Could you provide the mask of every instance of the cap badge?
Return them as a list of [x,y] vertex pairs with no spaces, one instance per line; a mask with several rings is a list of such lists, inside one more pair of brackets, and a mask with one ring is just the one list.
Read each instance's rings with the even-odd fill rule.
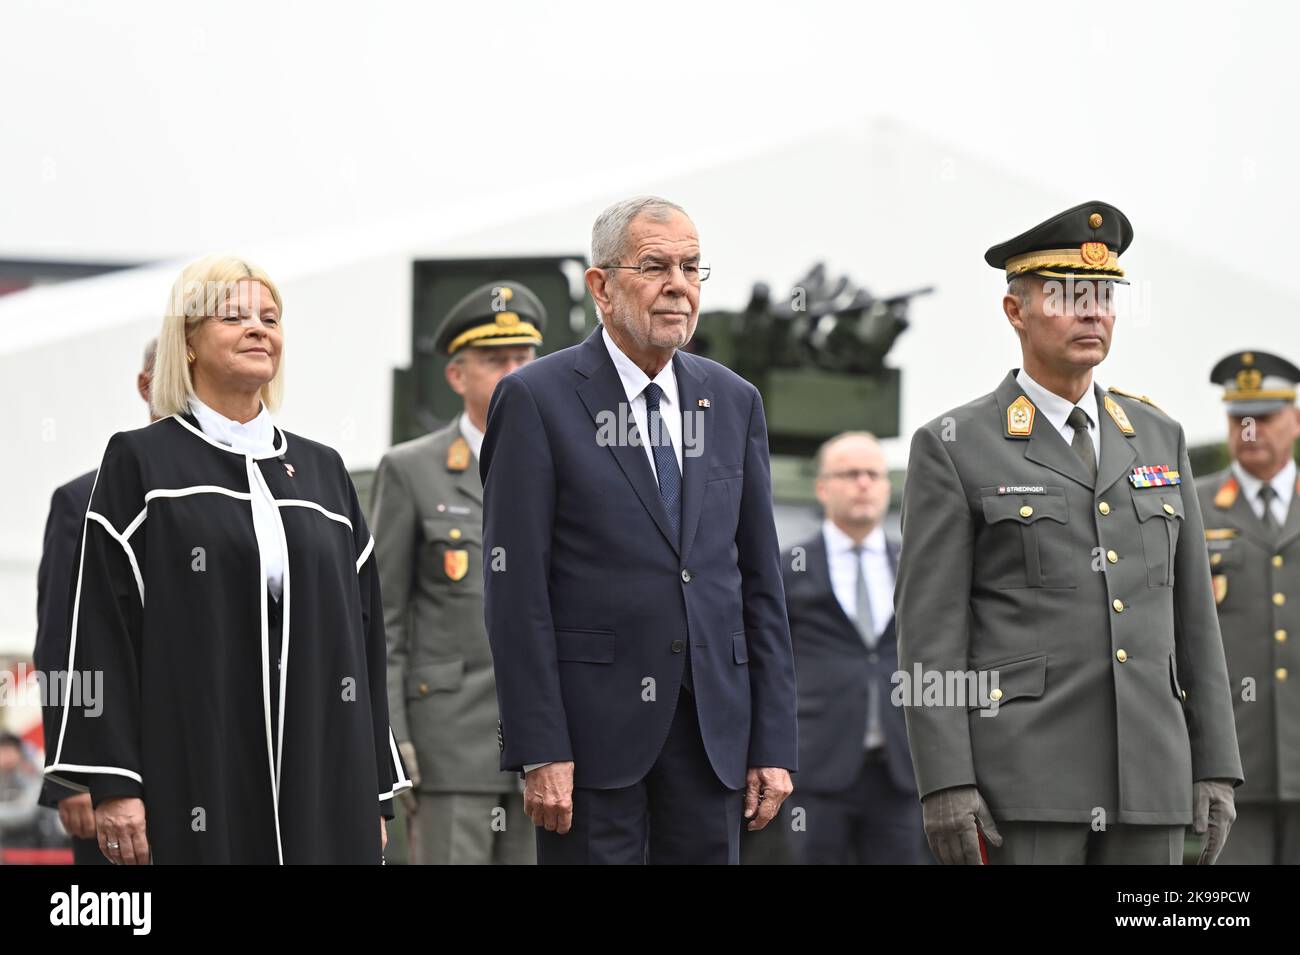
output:
[[1086,242],[1081,245],[1080,251],[1084,266],[1092,268],[1098,268],[1106,265],[1109,255],[1109,250],[1105,243],[1099,242]]

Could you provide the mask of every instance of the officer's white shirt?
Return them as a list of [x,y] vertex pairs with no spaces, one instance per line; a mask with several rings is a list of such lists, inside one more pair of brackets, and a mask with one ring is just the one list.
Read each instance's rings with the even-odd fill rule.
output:
[[[1048,390],[1036,381],[1022,368],[1017,373],[1016,380],[1032,403],[1062,437],[1067,445],[1072,445],[1076,431],[1068,422],[1068,416],[1076,405]],[[1100,463],[1100,443],[1096,395],[1091,381],[1077,404],[1088,416],[1088,430],[1098,467]]]
[[[648,440],[647,411],[644,389],[652,380],[613,342],[606,329],[602,328],[601,335],[621,380],[639,433],[643,438],[642,446],[657,483],[658,478],[653,455],[653,449]],[[672,362],[670,359],[653,380],[662,390],[660,413],[666,432],[671,439],[680,474],[683,465],[682,418],[678,389]]]
[[476,461],[480,460],[481,447],[484,439],[484,432],[478,429],[471,421],[467,412],[462,412],[459,419],[459,431],[468,443]]
[[[1297,468],[1294,459],[1289,459],[1284,467],[1268,482],[1276,493],[1271,503],[1272,513],[1279,527],[1285,525],[1296,482]],[[1248,474],[1235,460],[1231,466],[1240,488],[1256,517],[1262,519],[1264,505],[1258,495],[1265,482]]]
[[[258,415],[245,424],[225,417],[192,395],[190,407],[202,431],[215,440],[239,451],[251,454],[260,454],[275,450],[275,429],[268,410],[263,403]],[[260,482],[254,482],[250,490],[255,535],[265,571],[266,583],[272,595],[277,601],[281,598],[284,567],[284,555],[278,525],[277,505]]]
[[852,619],[857,619],[857,561],[861,561],[871,605],[873,628],[877,639],[893,617],[894,596],[894,574],[889,564],[883,526],[877,526],[863,541],[863,552],[859,555],[853,554],[854,541],[828,518],[823,523],[823,536],[825,541],[831,582],[834,595],[844,612]]

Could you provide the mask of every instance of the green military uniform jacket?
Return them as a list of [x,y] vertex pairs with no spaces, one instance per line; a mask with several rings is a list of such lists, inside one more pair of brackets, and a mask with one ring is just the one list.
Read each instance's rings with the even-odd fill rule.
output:
[[1215,594],[1246,781],[1236,794],[1237,802],[1300,801],[1300,648],[1300,486],[1278,537],[1272,538],[1255,514],[1230,469],[1197,482]]
[[398,742],[411,741],[415,745],[423,792],[502,792],[517,789],[517,776],[500,770],[497,731],[498,710],[492,660],[484,623],[482,552],[482,488],[478,464],[459,429],[459,417],[436,432],[393,447],[381,460],[374,483],[374,537],[382,588],[388,645],[388,687],[391,725]]
[[905,713],[920,795],[959,785],[977,785],[996,819],[1174,825],[1191,823],[1193,780],[1211,778],[1242,779],[1228,684],[1194,482],[1138,488],[1128,479],[1135,467],[1164,465],[1190,476],[1182,427],[1146,402],[1096,389],[1101,460],[1096,483],[1045,415],[1026,416],[1014,370],[993,392],[926,424],[913,437],[903,503],[903,541],[896,593],[900,667],[904,671],[997,671],[1000,694],[995,715],[982,717],[978,698],[965,705],[909,705]]

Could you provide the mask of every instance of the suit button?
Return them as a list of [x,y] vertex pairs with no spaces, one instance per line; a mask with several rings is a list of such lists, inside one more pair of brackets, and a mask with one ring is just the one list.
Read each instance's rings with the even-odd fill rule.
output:
[[1176,514],[1175,508],[1169,504],[1165,503],[1167,504],[1163,504],[1163,509],[1167,514],[1172,515]]
[[873,663],[878,662],[879,657],[877,652],[871,651],[868,656],[869,662]]
[[1115,655],[1117,660],[1122,663],[1126,662],[1128,658],[1128,653],[1122,648],[1117,650]]
[[684,583],[689,583],[691,579],[691,572],[687,569],[683,568],[681,572],[681,578]]
[[675,640],[671,645],[671,649],[673,653],[681,653],[685,647],[684,641],[680,640]]
[[1019,508],[1019,513],[1022,518],[1029,518],[1034,512],[1032,506],[1026,505]]
[[1279,568],[1283,566],[1284,561],[1282,555],[1274,555],[1272,558],[1272,565]]
[[426,681],[419,684],[418,690],[421,696],[426,696],[430,693],[430,688]]
[[989,699],[995,702],[1001,700],[1003,696],[1003,691],[999,688],[994,688],[989,694]]
[[1281,606],[1285,604],[1286,598],[1284,593],[1279,592],[1273,594],[1272,601],[1276,606]]
[[1113,564],[1118,561],[1118,556],[1115,550],[1108,550],[1106,555],[1109,562]]
[[1274,634],[1274,638],[1276,642],[1282,643],[1287,640],[1287,631],[1284,629],[1277,629]]
[[458,540],[462,536],[462,532],[457,528],[453,528],[449,530],[449,537],[453,540]]
[[1103,515],[1108,515],[1111,509],[1109,503],[1103,501],[1098,504],[1098,508],[1099,512]]
[[1278,682],[1283,682],[1287,680],[1288,672],[1285,667],[1278,667],[1275,672],[1275,676]]
[[1112,606],[1116,613],[1121,613],[1125,610],[1125,606],[1122,600],[1117,598],[1112,601]]

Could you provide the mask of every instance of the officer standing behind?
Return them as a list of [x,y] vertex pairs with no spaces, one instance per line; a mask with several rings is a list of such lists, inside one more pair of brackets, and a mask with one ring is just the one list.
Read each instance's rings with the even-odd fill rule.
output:
[[982,682],[978,700],[913,693],[905,712],[927,836],[939,862],[979,863],[982,829],[990,863],[1181,863],[1185,824],[1207,834],[1200,861],[1215,861],[1234,817],[1232,788],[1242,780],[1226,671],[1202,536],[1203,528],[1181,426],[1147,401],[1094,384],[1092,371],[1108,354],[1114,321],[1113,286],[1124,274],[1117,262],[1134,235],[1126,216],[1109,204],[1089,201],[988,250],[985,262],[1007,272],[1008,288],[1001,305],[1021,344],[1023,363],[989,393],[934,420],[913,435],[903,506],[903,543],[896,596],[900,669],[944,678],[969,675]]
[[1300,632],[1300,509],[1294,451],[1300,432],[1300,410],[1295,405],[1300,368],[1280,357],[1258,351],[1230,354],[1213,368],[1210,381],[1224,386],[1232,466],[1197,483],[1246,781],[1236,795],[1238,816],[1221,861],[1236,864],[1299,864],[1300,856],[1300,661],[1295,648]]
[[546,311],[534,293],[517,282],[499,281],[475,289],[452,308],[437,331],[436,346],[450,357],[445,371],[449,385],[464,400],[464,411],[443,429],[394,447],[382,459],[374,481],[375,545],[382,584],[389,653],[388,687],[391,725],[416,788],[400,796],[408,813],[412,864],[533,864],[536,859],[534,827],[524,812],[519,776],[499,770],[498,715],[493,665],[484,622],[482,555],[482,490],[478,461],[492,391],[504,376],[533,359],[545,325]]

